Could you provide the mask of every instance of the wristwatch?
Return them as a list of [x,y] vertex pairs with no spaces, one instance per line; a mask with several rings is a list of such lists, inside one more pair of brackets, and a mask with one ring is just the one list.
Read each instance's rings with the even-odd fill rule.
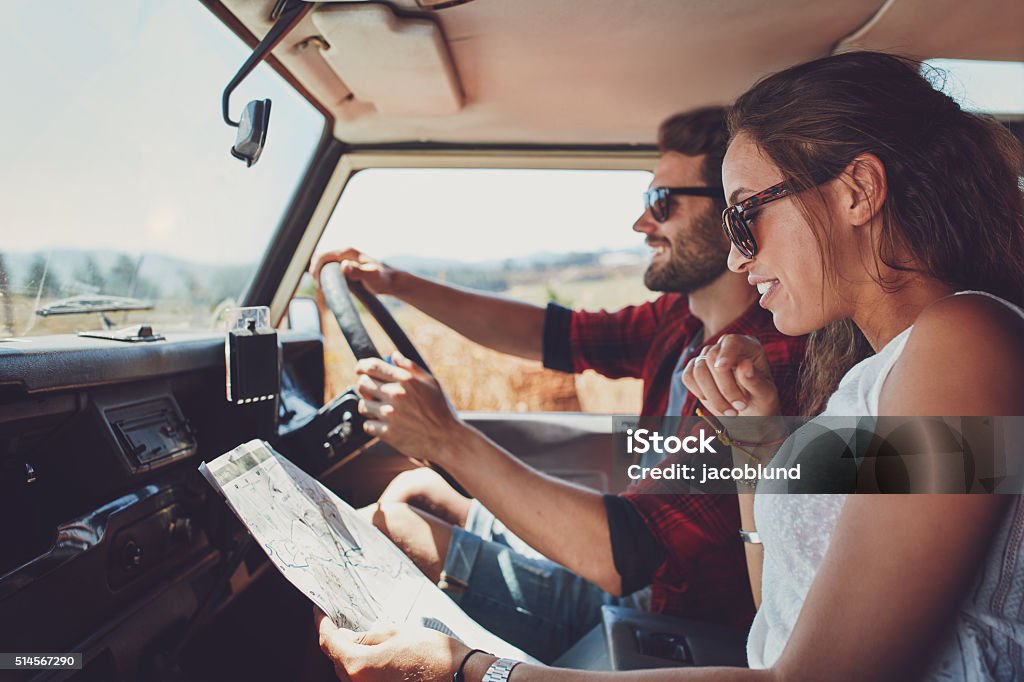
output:
[[505,658],[500,658],[493,663],[488,669],[482,678],[482,682],[507,682],[512,671],[521,661]]

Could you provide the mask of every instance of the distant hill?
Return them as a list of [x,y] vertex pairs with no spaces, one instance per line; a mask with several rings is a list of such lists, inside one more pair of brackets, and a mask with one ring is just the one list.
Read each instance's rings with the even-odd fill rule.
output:
[[632,256],[643,255],[648,250],[643,245],[628,249],[570,252],[571,253],[543,251],[533,253],[526,256],[504,259],[493,259],[469,262],[450,259],[422,257],[410,254],[399,255],[383,259],[389,264],[400,269],[416,272],[430,272],[447,269],[458,269],[486,271],[490,270],[529,269],[537,269],[596,263],[606,256],[620,254]]
[[[26,290],[32,288],[28,280],[35,264],[40,259],[48,264],[48,273],[60,286],[59,295],[70,295],[98,290],[108,294],[129,295],[129,284],[133,277],[136,281],[135,295],[142,297],[156,297],[208,302],[214,304],[228,297],[238,297],[255,269],[255,264],[217,266],[156,254],[128,254],[110,250],[56,249],[48,252],[3,252],[10,285],[15,290]],[[91,260],[95,267],[91,270],[87,265]]]
[[384,259],[388,264],[396,268],[412,272],[420,272],[431,271],[455,267],[463,267],[472,268],[483,264],[467,263],[452,259],[433,258],[421,257],[414,255],[400,255]]
[[[546,281],[553,276],[582,268],[606,271],[613,268],[636,265],[646,257],[646,248],[641,246],[632,249],[561,253],[543,251],[521,257],[470,262],[451,259],[427,258],[411,255],[401,255],[384,259],[393,267],[471,288],[492,291],[503,291],[529,281]],[[584,276],[594,278],[595,274],[591,272]]]

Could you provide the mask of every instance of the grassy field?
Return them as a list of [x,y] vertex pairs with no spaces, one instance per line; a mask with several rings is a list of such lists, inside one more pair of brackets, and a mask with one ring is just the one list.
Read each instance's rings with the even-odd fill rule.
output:
[[[43,317],[35,314],[36,298],[31,296],[10,294],[0,297],[0,336],[36,336],[56,334],[72,334],[85,330],[103,329],[103,316],[99,313],[86,313]],[[158,301],[156,307],[150,310],[110,312],[104,313],[115,329],[149,323],[157,332],[183,331],[208,327],[210,323],[210,313],[205,306],[190,304],[186,302]],[[40,306],[52,302],[53,298],[42,298]]]

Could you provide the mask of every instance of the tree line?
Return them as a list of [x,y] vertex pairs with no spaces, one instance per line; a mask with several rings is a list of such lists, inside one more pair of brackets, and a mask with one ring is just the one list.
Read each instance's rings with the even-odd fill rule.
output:
[[194,304],[215,305],[227,298],[237,298],[251,273],[251,268],[242,266],[213,267],[203,276],[182,267],[174,282],[162,283],[144,274],[143,257],[133,258],[125,254],[119,254],[108,268],[103,268],[93,255],[85,253],[70,272],[58,272],[43,254],[35,254],[20,281],[15,281],[14,274],[2,252],[0,252],[0,295],[18,294],[52,299],[84,294],[101,294],[155,300],[170,296],[187,298]]

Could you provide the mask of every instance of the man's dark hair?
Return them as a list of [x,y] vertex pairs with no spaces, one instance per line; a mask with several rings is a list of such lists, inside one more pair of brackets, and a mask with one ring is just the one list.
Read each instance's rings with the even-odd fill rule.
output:
[[[705,156],[702,172],[703,179],[710,187],[720,187],[722,182],[722,165],[729,139],[727,123],[728,108],[718,106],[709,106],[674,115],[662,122],[659,128],[657,144],[660,153],[675,152],[689,156]],[[716,214],[720,214],[726,207],[724,196],[715,199]]]

